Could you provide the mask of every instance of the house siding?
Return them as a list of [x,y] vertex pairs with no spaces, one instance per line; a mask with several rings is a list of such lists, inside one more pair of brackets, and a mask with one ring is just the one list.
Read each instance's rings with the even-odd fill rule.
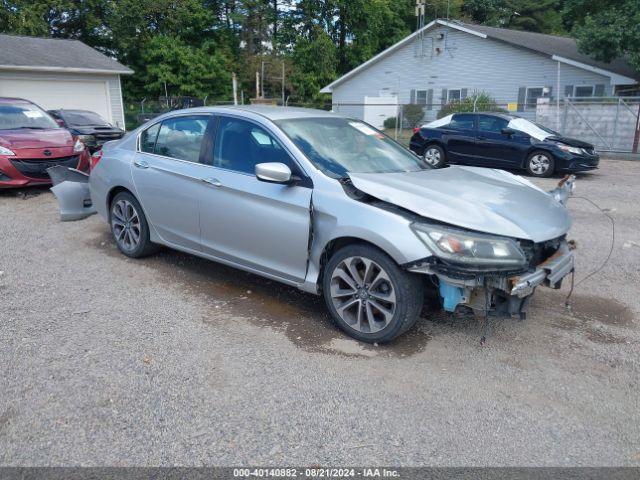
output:
[[[0,73],[0,80],[4,79],[19,80],[34,80],[56,82],[64,81],[85,82],[105,82],[105,93],[108,97],[108,102],[110,117],[106,119],[114,124],[124,128],[124,117],[122,96],[119,79],[119,75],[89,74],[61,73],[47,72],[2,70]],[[80,104],[77,108],[82,108]]]
[[[487,92],[503,107],[512,102],[518,102],[520,87],[551,87],[551,96],[554,100],[558,93],[564,98],[567,86],[594,85],[604,85],[603,95],[613,95],[613,88],[608,77],[565,64],[560,64],[560,91],[557,92],[558,63],[547,56],[488,38],[483,38],[444,26],[440,26],[424,33],[423,42],[424,53],[422,57],[420,42],[418,37],[332,88],[334,110],[360,118],[364,116],[364,96],[374,97],[383,94],[397,94],[399,103],[411,103],[411,90],[432,90],[434,108],[426,111],[426,118],[434,118],[444,101],[443,96],[447,89],[457,88],[466,89],[469,95],[475,90]],[[534,112],[519,112],[525,116],[534,115]],[[438,40],[439,34],[444,34],[444,39]],[[436,48],[442,49],[441,53],[436,52]]]

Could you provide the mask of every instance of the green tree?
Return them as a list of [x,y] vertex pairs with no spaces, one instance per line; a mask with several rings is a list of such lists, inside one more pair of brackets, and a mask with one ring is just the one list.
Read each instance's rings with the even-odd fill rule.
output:
[[212,99],[221,98],[227,99],[231,92],[231,75],[228,64],[228,59],[217,50],[215,43],[208,41],[197,47],[186,44],[184,40],[173,36],[160,35],[153,38],[146,44],[141,56],[147,67],[137,78],[143,83],[146,92],[153,94],[164,93],[165,87],[169,95],[204,97],[208,96]]
[[292,54],[292,58],[295,68],[291,77],[292,87],[297,98],[302,100],[306,99],[316,101],[322,100],[323,96],[318,91],[336,78],[337,58],[337,48],[327,33],[321,27],[316,27],[309,38],[302,38],[296,45]]
[[609,62],[618,57],[627,56],[631,65],[640,73],[640,2],[636,0],[601,0],[597,1],[589,0],[567,0],[564,11],[565,18],[572,18],[567,22],[572,28],[571,33],[577,40],[579,46],[582,51],[593,56],[596,60]]

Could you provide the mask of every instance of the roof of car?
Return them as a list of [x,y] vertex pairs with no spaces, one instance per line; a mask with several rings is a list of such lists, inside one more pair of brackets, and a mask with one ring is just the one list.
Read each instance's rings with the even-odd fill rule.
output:
[[297,118],[308,118],[329,117],[340,118],[341,116],[335,113],[323,110],[317,109],[294,107],[288,107],[265,105],[239,105],[237,106],[223,106],[201,107],[184,110],[184,112],[227,112],[231,113],[236,112],[249,112],[257,114],[267,118],[273,121]]
[[7,70],[31,70],[97,73],[130,74],[134,72],[115,60],[92,48],[78,40],[51,38],[42,38],[26,36],[0,34],[0,69]]
[[0,103],[7,104],[19,104],[24,103],[33,104],[30,101],[22,98],[6,97],[0,97]]

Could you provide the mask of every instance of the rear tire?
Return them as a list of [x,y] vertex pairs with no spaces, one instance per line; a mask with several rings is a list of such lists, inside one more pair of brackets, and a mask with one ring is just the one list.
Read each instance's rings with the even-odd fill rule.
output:
[[444,166],[446,162],[446,155],[444,150],[441,146],[434,144],[430,144],[425,147],[425,150],[423,155],[423,159],[427,164],[433,168],[440,168]]
[[549,153],[545,151],[534,151],[527,158],[525,166],[528,173],[532,176],[540,178],[545,178],[550,176],[554,173],[555,163],[553,156]]
[[114,239],[120,251],[125,255],[132,258],[140,258],[149,255],[158,251],[160,247],[150,241],[150,233],[148,223],[141,206],[135,197],[128,192],[119,192],[113,199],[110,206],[109,217],[109,221]]
[[384,343],[389,342],[408,330],[416,323],[423,305],[423,283],[419,276],[402,270],[390,257],[377,248],[364,244],[354,244],[342,248],[333,254],[326,266],[323,278],[323,293],[325,302],[335,324],[346,333],[357,340],[369,343]]

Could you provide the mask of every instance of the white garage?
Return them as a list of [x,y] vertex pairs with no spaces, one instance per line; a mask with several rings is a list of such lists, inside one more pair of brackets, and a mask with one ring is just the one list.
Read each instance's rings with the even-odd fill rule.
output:
[[120,75],[134,73],[125,66],[76,40],[48,39],[7,35],[0,35],[0,97],[23,97],[47,109],[78,109],[94,111],[115,125],[124,128],[124,113],[120,81]]

